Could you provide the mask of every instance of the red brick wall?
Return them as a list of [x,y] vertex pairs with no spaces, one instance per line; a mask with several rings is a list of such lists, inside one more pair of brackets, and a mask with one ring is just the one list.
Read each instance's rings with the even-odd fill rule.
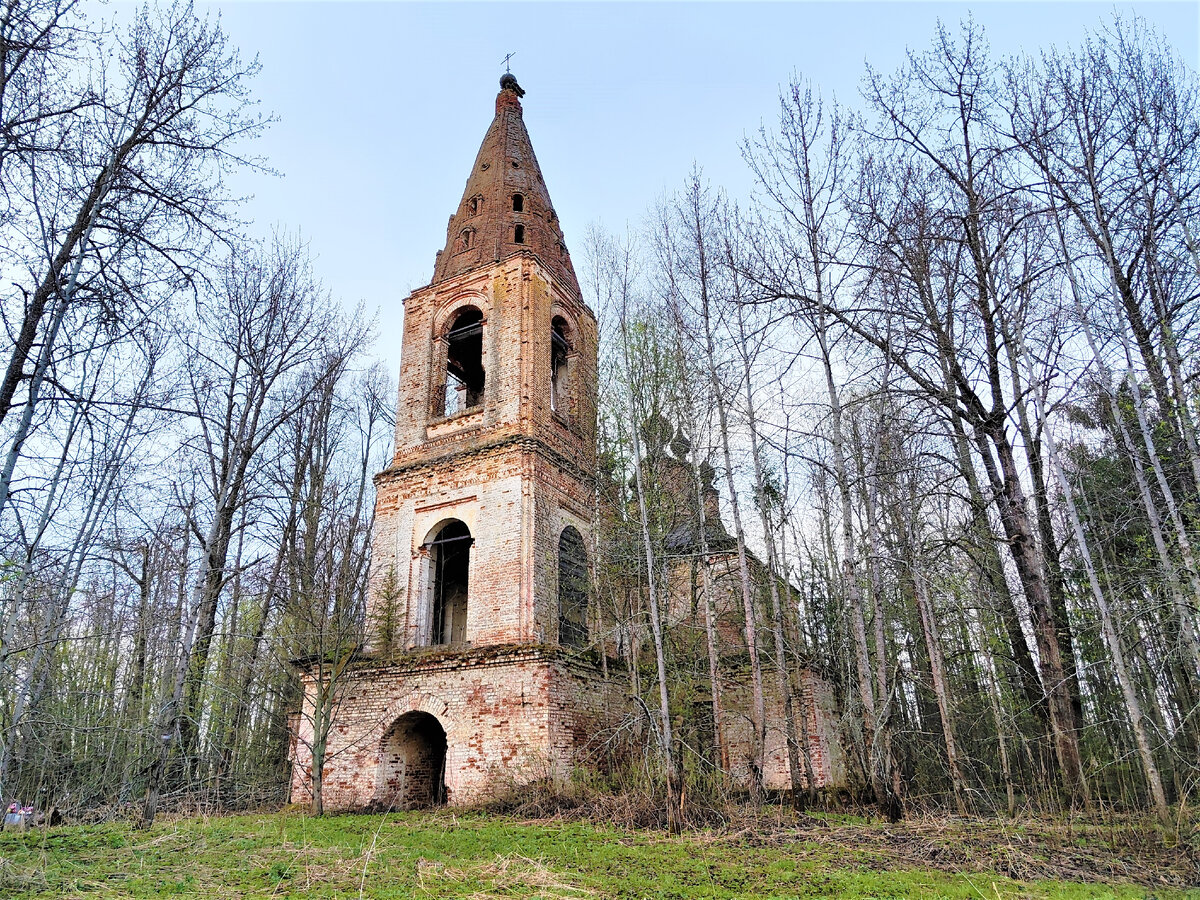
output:
[[[428,556],[421,547],[436,528],[452,517],[465,522],[473,537],[466,641],[471,645],[552,642],[557,638],[557,544],[562,529],[570,523],[588,539],[594,515],[596,321],[585,305],[544,269],[536,257],[525,251],[493,267],[421,289],[407,299],[396,434],[396,454],[390,468],[378,476],[369,618],[379,621],[381,590],[389,570],[395,573],[403,648],[427,644],[429,609]],[[431,398],[442,380],[438,337],[457,311],[469,303],[484,313],[483,337],[486,377],[483,402],[479,408],[447,419],[435,417]],[[550,409],[550,326],[555,315],[567,318],[572,349],[570,360],[570,402],[565,416]]]
[[[435,718],[446,734],[445,779],[447,802],[454,804],[475,801],[504,788],[543,778],[565,778],[577,763],[585,762],[591,739],[606,732],[624,711],[624,689],[619,681],[603,681],[597,672],[553,650],[534,647],[496,647],[465,652],[415,654],[394,663],[362,665],[342,685],[325,767],[324,801],[329,809],[385,807],[395,799],[397,753],[389,732],[401,718],[417,710]],[[311,792],[311,723],[306,714],[300,720],[293,767],[293,802],[306,802]]]
[[[509,257],[492,267],[419,289],[406,299],[396,434],[396,466],[441,455],[449,446],[457,449],[480,443],[496,430],[518,429],[522,434],[543,439],[560,452],[571,456],[584,471],[591,472],[594,466],[596,347],[596,321],[580,297],[551,275],[531,252],[525,251]],[[434,416],[431,398],[442,380],[440,338],[456,313],[469,304],[484,313],[483,348],[486,377],[483,403],[473,411],[448,419]],[[570,427],[559,430],[550,429],[552,420],[559,417],[550,410],[551,324],[556,315],[567,319],[572,344],[569,370],[574,414],[566,417]]]
[[[722,720],[731,770],[736,777],[749,779],[753,742],[750,713],[753,707],[750,674],[746,666],[745,614],[736,552],[710,554],[709,567],[719,654],[727,667],[723,674]],[[832,686],[815,668],[802,669],[803,698],[794,698],[794,710],[798,716],[802,699],[808,711],[809,749],[818,786],[845,784],[847,773],[840,737],[839,715]],[[772,645],[771,620],[763,606],[761,583],[768,577],[762,564],[752,557],[748,560],[754,582],[764,688],[767,729],[764,758],[764,782],[769,789],[790,789],[784,708],[777,686]],[[668,626],[678,634],[691,631],[693,652],[703,653],[704,612],[700,578],[692,558],[677,558],[667,563]]]
[[[793,707],[797,717],[803,705],[808,711],[809,752],[818,787],[841,785],[846,783],[846,767],[838,729],[839,718],[831,685],[814,670],[805,668],[801,673],[803,698],[794,698]],[[749,716],[752,704],[749,674],[743,673],[725,685],[723,720],[732,773],[738,778],[749,779],[753,737]],[[764,696],[767,726],[763,774],[765,787],[774,790],[788,790],[791,785],[786,740],[785,713],[772,671],[764,676]]]

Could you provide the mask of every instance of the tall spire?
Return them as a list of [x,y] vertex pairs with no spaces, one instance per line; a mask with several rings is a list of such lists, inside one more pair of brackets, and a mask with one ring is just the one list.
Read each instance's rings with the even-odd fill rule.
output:
[[523,121],[520,99],[525,93],[510,72],[501,77],[494,118],[482,142],[458,208],[449,221],[446,248],[437,255],[433,284],[467,272],[526,249],[536,254],[545,266],[578,294],[579,289],[561,229]]

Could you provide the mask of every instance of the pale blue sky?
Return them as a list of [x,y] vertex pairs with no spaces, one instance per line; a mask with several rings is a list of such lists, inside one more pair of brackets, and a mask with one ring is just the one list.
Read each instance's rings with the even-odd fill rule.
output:
[[[713,182],[743,196],[750,184],[737,147],[743,136],[775,118],[779,88],[798,71],[847,104],[855,104],[865,61],[886,72],[900,65],[906,48],[928,47],[938,18],[954,26],[970,12],[985,28],[996,55],[1076,43],[1115,8],[1106,3],[703,3],[481,4],[215,2],[230,37],[248,54],[258,53],[264,69],[253,87],[264,108],[280,118],[257,147],[284,176],[242,178],[238,187],[255,195],[247,210],[262,233],[275,226],[302,231],[318,258],[317,269],[336,297],[380,312],[377,351],[394,375],[398,369],[402,299],[431,278],[435,252],[444,245],[446,222],[459,200],[469,168],[491,118],[504,53],[516,51],[511,67],[525,89],[525,120],[569,244],[578,255],[588,223],[599,221],[617,230],[639,222],[658,195],[681,184],[695,160]],[[1194,68],[1200,41],[1200,1],[1127,4],[1165,33]]]

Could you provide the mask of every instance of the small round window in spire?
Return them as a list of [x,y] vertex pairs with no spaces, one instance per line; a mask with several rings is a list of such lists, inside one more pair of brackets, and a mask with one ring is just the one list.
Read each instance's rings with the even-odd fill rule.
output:
[[511,160],[511,164],[514,169],[519,168],[519,162],[515,160]]
[[485,171],[490,168],[490,163],[488,162],[483,162],[480,168]]

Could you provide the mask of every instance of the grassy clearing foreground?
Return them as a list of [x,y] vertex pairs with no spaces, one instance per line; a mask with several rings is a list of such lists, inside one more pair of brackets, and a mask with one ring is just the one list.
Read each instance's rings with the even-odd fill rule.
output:
[[[1073,830],[1067,842],[1010,825],[999,840],[980,840],[987,827],[973,822],[949,827],[915,823],[898,830],[875,824],[809,818],[801,825],[776,823],[719,834],[700,832],[676,839],[654,831],[632,831],[553,821],[529,822],[494,815],[435,812],[313,819],[291,812],[165,822],[142,834],[126,824],[63,827],[46,833],[0,834],[0,897],[114,897],[529,898],[959,898],[1200,898],[1200,892],[1157,885],[1188,880],[1190,868],[1174,861],[1186,848],[1150,853],[1140,864],[1114,841],[1114,832]],[[1014,880],[996,873],[1013,870],[1014,857],[1027,866],[1067,859],[1069,880]],[[1143,885],[1087,883],[1102,869],[1090,862],[1111,853]]]

